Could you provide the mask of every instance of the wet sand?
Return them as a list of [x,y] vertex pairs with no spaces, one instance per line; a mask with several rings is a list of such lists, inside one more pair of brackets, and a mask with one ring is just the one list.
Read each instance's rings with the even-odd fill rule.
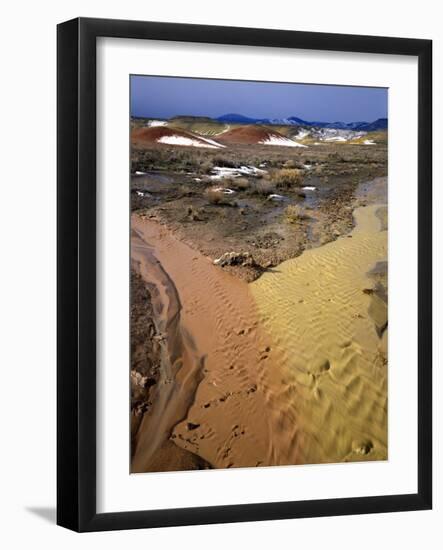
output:
[[164,334],[169,346],[164,359],[166,374],[157,387],[157,396],[152,413],[144,418],[139,430],[131,471],[148,471],[150,463],[161,444],[167,440],[200,456],[213,467],[253,466],[274,464],[279,453],[274,448],[272,428],[269,424],[266,402],[266,386],[268,363],[279,364],[267,334],[258,328],[258,311],[247,283],[234,277],[213,265],[211,261],[174,237],[168,229],[155,222],[132,215],[132,257],[143,279],[158,288],[163,309],[157,315],[163,316]]
[[[374,317],[383,322],[383,297],[374,301],[374,276],[369,273],[387,257],[387,233],[383,224],[383,203],[377,203],[355,210],[356,226],[352,233],[277,266],[249,284],[227,273],[174,236],[170,230],[154,221],[134,214],[132,218],[132,260],[143,279],[156,290],[156,324],[161,335],[164,371],[158,384],[152,410],[143,419],[137,434],[132,471],[159,471],[166,462],[170,469],[191,469],[196,466],[217,468],[387,459],[387,405],[386,330],[378,331]],[[192,453],[176,467],[171,466],[180,450]],[[192,465],[185,466],[190,455]]]

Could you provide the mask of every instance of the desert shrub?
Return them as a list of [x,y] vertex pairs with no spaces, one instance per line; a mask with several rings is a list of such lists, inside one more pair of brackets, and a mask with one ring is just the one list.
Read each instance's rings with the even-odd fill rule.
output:
[[210,188],[205,191],[205,193],[206,197],[210,204],[215,204],[213,205],[221,204],[224,202],[225,198],[223,191],[216,189]]
[[292,159],[290,159],[286,161],[283,166],[288,169],[292,169],[297,167],[297,163]]
[[187,207],[187,214],[188,218],[192,221],[203,221],[203,211],[194,207],[195,206],[191,205]]
[[259,195],[266,196],[270,194],[275,193],[275,185],[272,181],[264,179],[261,179],[255,183],[252,189],[252,192]]
[[300,185],[302,183],[303,179],[302,171],[297,169],[288,168],[284,168],[277,171],[272,175],[272,180],[278,188],[279,187],[288,188]]
[[221,189],[206,189],[205,194],[208,200],[209,204],[215,204],[227,206],[238,206],[237,201],[228,195],[225,195]]
[[207,160],[200,163],[199,170],[202,174],[209,174],[211,171],[213,167],[213,163],[210,161]]
[[340,163],[344,163],[348,162],[348,159],[344,157],[340,154],[337,152],[333,152],[328,155],[329,160]]
[[284,212],[284,216],[287,222],[292,223],[296,223],[306,218],[306,215],[302,207],[298,205],[290,205],[288,206],[287,206]]
[[195,192],[193,188],[186,184],[182,184],[179,189],[181,195],[184,196],[191,196],[195,194]]
[[239,190],[244,190],[242,191],[249,189],[251,185],[248,179],[244,177],[240,177],[236,178],[233,178],[231,184],[227,187],[230,187]]
[[213,158],[213,165],[216,166],[231,168],[235,168],[237,167],[237,163],[231,159],[223,156],[217,156]]

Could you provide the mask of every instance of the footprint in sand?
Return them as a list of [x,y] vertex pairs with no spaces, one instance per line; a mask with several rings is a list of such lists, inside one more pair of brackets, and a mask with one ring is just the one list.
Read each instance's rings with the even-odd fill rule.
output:
[[246,427],[237,424],[232,427],[230,435],[227,438],[224,445],[218,448],[217,451],[218,458],[222,460],[230,457],[232,451],[232,447],[235,441],[246,433]]
[[359,455],[367,455],[373,450],[374,446],[371,440],[365,440],[361,441],[353,442],[352,447],[352,452]]

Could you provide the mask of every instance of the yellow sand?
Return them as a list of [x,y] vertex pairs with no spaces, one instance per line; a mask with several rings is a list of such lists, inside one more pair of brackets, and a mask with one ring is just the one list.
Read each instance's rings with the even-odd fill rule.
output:
[[[373,320],[367,312],[372,298],[362,290],[373,287],[373,281],[366,275],[377,262],[387,259],[387,231],[383,231],[377,211],[381,205],[373,205],[355,210],[356,227],[351,234],[321,247],[307,251],[297,258],[286,261],[250,285],[264,327],[271,337],[275,351],[283,358],[280,367],[281,385],[273,385],[267,396],[268,411],[270,423],[281,428],[287,434],[288,442],[286,459],[290,464],[292,452],[298,451],[292,463],[314,463],[387,458],[387,378],[385,345],[386,333],[381,340],[376,332]],[[290,442],[292,434],[296,434],[297,442]]]

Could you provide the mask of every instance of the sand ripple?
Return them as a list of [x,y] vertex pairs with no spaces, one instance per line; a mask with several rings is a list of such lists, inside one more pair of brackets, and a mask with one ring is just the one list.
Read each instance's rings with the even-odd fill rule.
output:
[[298,431],[301,445],[287,452],[294,452],[293,462],[314,463],[387,458],[387,377],[385,348],[368,313],[370,298],[364,290],[372,288],[373,284],[367,274],[377,262],[387,259],[387,231],[381,231],[381,222],[377,214],[380,204],[358,209],[355,213],[357,225],[352,233],[322,247],[307,251],[298,258],[286,261],[250,285],[259,309],[261,320],[283,358],[281,366],[281,386],[267,396],[270,411],[276,423],[289,433]]

